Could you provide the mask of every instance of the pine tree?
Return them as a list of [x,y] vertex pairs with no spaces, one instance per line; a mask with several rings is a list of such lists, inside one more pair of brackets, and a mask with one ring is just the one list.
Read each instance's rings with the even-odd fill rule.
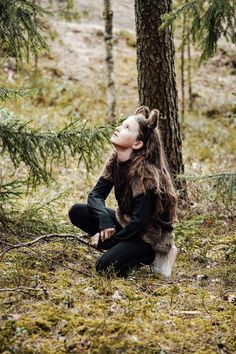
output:
[[200,47],[201,51],[200,63],[215,55],[217,48],[218,42],[221,37],[225,37],[227,41],[230,41],[235,44],[236,42],[236,34],[235,30],[236,26],[236,19],[235,0],[192,0],[174,10],[170,13],[166,13],[163,17],[164,22],[160,28],[166,28],[172,24],[179,16],[191,16],[193,19],[192,24],[189,28],[186,36],[191,34],[194,42]]
[[[51,171],[51,167],[54,160],[65,160],[69,151],[72,156],[78,156],[78,163],[83,160],[86,166],[87,170],[91,170],[93,163],[95,159],[99,160],[103,150],[105,142],[108,141],[111,132],[112,126],[108,125],[104,125],[97,128],[91,128],[87,127],[87,121],[75,120],[66,125],[59,131],[32,129],[28,128],[28,123],[18,119],[13,112],[3,108],[0,112],[0,146],[2,149],[2,154],[8,153],[8,154],[16,170],[23,161],[28,171],[28,184],[35,186],[41,183],[49,183],[52,176]],[[9,193],[12,194],[11,190],[17,186],[19,187],[23,185],[23,181],[12,181],[0,185],[0,200],[6,199]],[[3,192],[5,189],[5,195]],[[17,193],[13,192],[13,195]]]
[[[105,125],[97,128],[89,128],[85,120],[80,121],[76,120],[69,123],[60,131],[54,132],[50,130],[31,129],[26,121],[22,121],[12,112],[6,109],[0,109],[0,157],[8,155],[16,170],[22,162],[24,163],[28,172],[28,176],[27,181],[11,180],[0,182],[0,202],[16,196],[21,195],[22,191],[21,187],[25,184],[35,186],[41,183],[49,183],[52,176],[51,171],[52,161],[60,159],[66,161],[66,156],[68,152],[78,157],[78,162],[83,160],[88,170],[91,168],[94,159],[99,159],[102,155],[102,151],[112,128],[112,126]],[[28,58],[31,54],[39,54],[44,50],[48,50],[48,46],[45,39],[42,35],[42,29],[39,25],[39,21],[35,21],[35,16],[40,16],[50,13],[36,4],[27,0],[0,0],[0,45],[3,61],[12,55],[16,58],[18,69],[22,65],[24,60]],[[6,101],[13,97],[25,97],[37,93],[37,89],[33,90],[23,89],[11,89],[0,87],[0,101]]]
[[[178,118],[178,109],[177,94],[174,59],[174,47],[172,31],[169,28],[164,31],[157,31],[161,23],[161,16],[165,13],[171,11],[172,0],[166,1],[136,0],[135,5],[137,48],[138,83],[140,104],[149,106],[151,109],[158,108],[161,114],[160,126],[165,147],[166,154],[171,173],[175,177],[184,172],[184,166],[182,156],[182,143]],[[177,181],[178,189],[182,191],[182,197],[186,199],[186,190],[184,182]]]
[[29,57],[30,54],[38,54],[42,52],[42,50],[50,50],[42,33],[43,29],[35,18],[36,15],[40,17],[51,14],[50,12],[33,2],[26,0],[0,0],[0,52],[3,59],[5,59],[11,56],[16,58],[17,65],[18,69],[23,60]]

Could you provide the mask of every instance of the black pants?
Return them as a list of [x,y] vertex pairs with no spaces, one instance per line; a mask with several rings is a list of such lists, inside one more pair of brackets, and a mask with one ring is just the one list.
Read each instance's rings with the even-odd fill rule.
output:
[[[130,271],[139,268],[143,264],[148,264],[152,263],[155,257],[155,253],[151,246],[140,238],[136,237],[135,239],[120,242],[109,249],[96,261],[96,269],[99,274],[104,273],[109,274],[107,270],[114,270],[117,276],[126,277]],[[79,228],[92,236],[99,231],[98,221],[93,216],[87,204],[74,204],[69,212],[69,217],[72,223]],[[112,219],[113,219],[116,226],[116,231],[120,230],[121,226],[117,223],[114,209],[106,208]]]

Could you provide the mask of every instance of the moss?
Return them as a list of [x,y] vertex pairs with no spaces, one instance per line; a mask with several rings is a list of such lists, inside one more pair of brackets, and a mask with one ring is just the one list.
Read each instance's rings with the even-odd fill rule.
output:
[[51,330],[51,325],[48,321],[42,320],[36,320],[35,323],[35,325],[44,331],[47,332]]

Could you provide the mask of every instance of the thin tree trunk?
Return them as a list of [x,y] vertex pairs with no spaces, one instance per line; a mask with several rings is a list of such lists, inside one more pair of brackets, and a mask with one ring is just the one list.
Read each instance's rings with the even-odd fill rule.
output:
[[[38,68],[38,56],[36,52],[34,56],[34,61],[35,71],[37,74]],[[35,12],[34,15],[34,21],[36,24],[37,18]],[[36,4],[37,3],[36,0],[33,0],[33,3]]]
[[114,121],[115,116],[116,98],[115,93],[114,70],[113,47],[113,41],[112,28],[113,24],[112,21],[113,17],[113,13],[111,9],[111,1],[109,0],[104,0],[104,8],[105,30],[105,35],[104,37],[106,49],[107,76],[107,112],[109,120],[110,121]]
[[[158,108],[161,114],[160,127],[170,170],[174,178],[178,175],[184,173],[184,166],[182,156],[182,141],[180,131],[180,125],[178,119],[178,109],[175,68],[174,63],[174,48],[173,37],[171,29],[159,30],[161,23],[161,16],[167,12],[171,11],[172,0],[161,0],[157,1],[149,0],[135,0],[135,15],[137,43],[137,56],[138,84],[140,104],[149,106],[151,109]],[[176,184],[181,193],[183,199],[187,198],[186,183],[177,180]]]
[[186,15],[184,12],[183,19],[182,35],[181,52],[181,94],[182,98],[181,107],[181,122],[184,123],[185,117],[185,41],[186,23]]
[[192,110],[193,106],[192,86],[192,81],[191,64],[191,46],[190,35],[189,33],[187,39],[187,43],[188,61],[188,84],[189,102],[189,110]]

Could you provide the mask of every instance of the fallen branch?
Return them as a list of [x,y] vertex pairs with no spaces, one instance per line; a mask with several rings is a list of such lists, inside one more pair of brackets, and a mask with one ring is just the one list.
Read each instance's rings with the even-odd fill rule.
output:
[[7,246],[12,247],[14,247],[14,245],[10,243],[6,242],[2,240],[0,240],[0,243]]
[[24,291],[22,292],[27,291],[41,291],[46,295],[48,295],[48,293],[47,289],[43,288],[34,288],[22,286],[18,286],[20,287],[12,288],[0,288],[0,292],[13,292]]
[[197,310],[190,311],[192,310],[188,311],[181,311],[175,310],[173,313],[176,315],[191,315],[189,316],[194,315],[200,315],[203,313],[200,311],[195,311]]
[[22,248],[26,247],[27,248],[32,246],[39,242],[44,241],[46,241],[53,238],[64,238],[64,239],[68,238],[72,238],[81,243],[85,245],[90,248],[93,248],[101,252],[104,252],[101,250],[99,250],[95,247],[91,245],[87,242],[78,237],[77,235],[73,234],[46,234],[48,235],[44,235],[40,236],[33,240],[25,243],[19,243],[14,245],[8,244],[4,241],[1,241],[0,239],[0,243],[7,245],[9,245],[9,247],[2,252],[0,254],[0,258],[3,258],[4,255],[14,249]]

